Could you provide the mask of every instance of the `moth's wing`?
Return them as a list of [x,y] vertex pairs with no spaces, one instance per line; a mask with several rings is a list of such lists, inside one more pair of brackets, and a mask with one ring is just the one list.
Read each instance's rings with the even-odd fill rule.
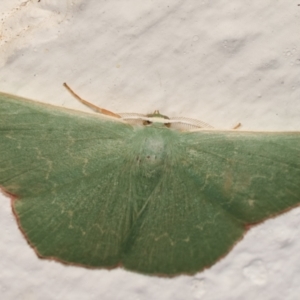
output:
[[173,143],[167,154],[168,160],[164,167],[164,173],[154,193],[149,197],[147,205],[132,230],[123,259],[125,267],[147,273],[175,274],[182,273],[194,273],[211,265],[226,254],[243,235],[249,225],[262,221],[299,204],[300,200],[300,133],[255,133],[204,131],[192,133],[183,133],[177,142]]
[[20,227],[30,243],[41,256],[56,258],[63,261],[92,266],[112,267],[120,261],[121,246],[131,225],[131,212],[132,206],[129,195],[131,178],[126,174],[127,157],[130,153],[131,137],[134,129],[126,124],[92,115],[46,105],[5,94],[0,94],[0,187],[13,197],[12,205]]
[[203,172],[196,167],[197,163],[202,165],[206,171],[207,184],[205,190],[206,195],[216,204],[242,222],[248,225],[263,221],[267,218],[274,216],[300,204],[300,132],[242,132],[228,131],[226,132],[206,132],[187,135],[189,145],[189,159],[194,163],[189,166],[190,172],[196,176],[202,176]]

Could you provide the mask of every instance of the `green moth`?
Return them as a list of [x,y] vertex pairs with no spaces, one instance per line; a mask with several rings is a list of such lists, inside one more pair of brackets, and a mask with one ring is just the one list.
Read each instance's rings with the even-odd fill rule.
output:
[[251,132],[232,130],[215,130],[192,122],[193,131],[172,129],[173,121],[157,112],[149,116],[136,115],[141,124],[131,124],[119,115],[94,107],[106,115],[90,114],[39,103],[8,94],[0,93],[0,184],[3,192],[11,197],[12,208],[20,228],[29,243],[40,257],[55,259],[62,262],[96,268],[111,268],[122,266],[126,269],[146,274],[157,274],[170,276],[185,273],[192,274],[212,265],[231,250],[234,245],[241,239],[249,227],[297,206],[300,202],[300,132]]

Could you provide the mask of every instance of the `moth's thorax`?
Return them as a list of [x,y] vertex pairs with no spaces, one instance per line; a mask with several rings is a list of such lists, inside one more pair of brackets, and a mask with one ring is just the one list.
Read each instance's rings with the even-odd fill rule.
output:
[[148,151],[149,153],[158,154],[159,154],[164,151],[165,145],[165,143],[162,137],[156,136],[152,137],[147,137],[145,140],[144,146]]
[[140,127],[137,131],[137,140],[139,140],[139,145],[137,154],[143,163],[154,165],[152,164],[159,165],[164,163],[169,151],[172,146],[172,141],[175,141],[171,137],[177,134],[167,128],[161,123],[153,123],[152,125]]

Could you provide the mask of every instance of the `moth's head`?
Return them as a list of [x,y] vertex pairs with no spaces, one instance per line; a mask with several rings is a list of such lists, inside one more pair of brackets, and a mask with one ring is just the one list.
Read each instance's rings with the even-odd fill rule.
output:
[[171,124],[168,122],[165,121],[170,119],[167,116],[160,114],[161,113],[157,110],[155,110],[152,114],[148,114],[146,115],[147,119],[145,120],[143,120],[143,125],[146,126],[166,127],[170,127]]
[[123,120],[130,124],[135,125],[140,125],[149,127],[164,128],[169,128],[180,131],[191,131],[196,129],[207,128],[214,128],[211,126],[201,121],[192,119],[179,117],[170,119],[170,118],[166,116],[161,114],[157,109],[151,114],[144,115],[140,114],[125,113],[119,114]]

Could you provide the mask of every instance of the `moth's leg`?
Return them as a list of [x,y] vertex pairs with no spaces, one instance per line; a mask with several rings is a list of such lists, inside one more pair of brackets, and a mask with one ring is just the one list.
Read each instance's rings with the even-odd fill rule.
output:
[[83,99],[79,96],[65,83],[63,83],[64,87],[66,87],[69,92],[78,100],[85,105],[97,112],[101,113],[105,115],[111,116],[117,118],[121,118],[121,116],[108,110],[101,108]]
[[241,123],[237,123],[236,125],[232,127],[232,130],[235,130],[240,128],[241,127]]

